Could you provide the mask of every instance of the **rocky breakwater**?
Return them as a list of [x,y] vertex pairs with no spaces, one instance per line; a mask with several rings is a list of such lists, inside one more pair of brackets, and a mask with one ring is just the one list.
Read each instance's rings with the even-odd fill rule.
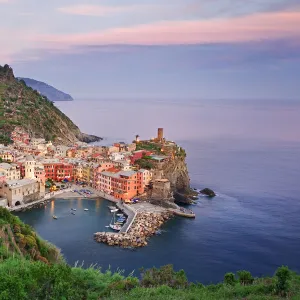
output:
[[143,247],[147,245],[147,241],[150,236],[154,235],[159,228],[173,215],[168,212],[161,213],[139,212],[136,216],[134,221],[127,233],[98,232],[94,234],[94,239],[98,242],[106,243],[111,246],[119,246],[124,248],[131,247],[137,248],[138,247]]

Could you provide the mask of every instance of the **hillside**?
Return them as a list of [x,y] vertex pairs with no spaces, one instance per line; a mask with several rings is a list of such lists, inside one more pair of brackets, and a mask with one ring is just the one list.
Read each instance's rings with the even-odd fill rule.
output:
[[100,140],[100,138],[82,133],[76,125],[51,102],[45,97],[41,95],[30,87],[26,86],[23,82],[18,81],[14,76],[13,71],[7,64],[4,67],[0,66],[0,143],[7,143],[11,140],[9,138],[11,133],[16,126],[21,126],[34,137],[39,137],[51,140],[56,144],[63,144],[67,145],[77,141],[92,142]]
[[0,207],[0,299],[81,299],[110,299],[114,300],[137,299],[173,300],[196,299],[214,300],[227,299],[300,299],[300,276],[285,267],[278,268],[273,278],[253,278],[248,271],[241,271],[236,274],[228,273],[224,276],[224,281],[218,284],[205,286],[200,283],[195,284],[188,282],[185,272],[181,270],[176,272],[171,265],[164,266],[159,269],[154,268],[147,270],[141,270],[140,278],[131,276],[125,277],[121,272],[104,271],[94,266],[85,269],[80,266],[69,267],[63,260],[58,249],[49,243],[42,240],[30,226],[26,225],[4,208]]
[[40,81],[35,80],[30,78],[26,78],[18,77],[17,79],[21,81],[22,79],[26,84],[26,85],[37,91],[42,95],[47,97],[49,100],[53,102],[58,101],[72,101],[74,100],[70,95],[63,92],[57,89],[52,86]]

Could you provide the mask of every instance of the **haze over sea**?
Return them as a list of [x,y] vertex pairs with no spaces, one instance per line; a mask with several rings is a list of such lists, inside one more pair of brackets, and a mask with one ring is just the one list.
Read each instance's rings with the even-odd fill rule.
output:
[[[178,269],[184,268],[190,280],[205,283],[221,281],[226,272],[244,269],[251,271],[255,276],[272,275],[277,266],[284,264],[295,270],[300,271],[299,253],[300,249],[300,186],[299,182],[300,166],[300,102],[295,101],[257,100],[154,100],[145,99],[127,100],[104,100],[83,100],[55,103],[65,113],[85,132],[106,138],[101,144],[108,144],[114,141],[123,141],[130,142],[137,133],[144,139],[155,136],[157,127],[163,127],[167,138],[175,141],[186,149],[192,187],[200,188],[209,187],[214,189],[218,195],[214,200],[201,197],[197,205],[191,206],[197,216],[195,220],[176,218],[166,224],[163,235],[150,239],[149,246],[135,251],[130,251],[95,243],[91,237],[96,230],[103,231],[108,221],[106,202],[102,201],[96,203],[85,200],[85,205],[102,207],[102,212],[93,217],[74,220],[70,218],[62,223],[50,222],[49,214],[37,216],[39,211],[35,210],[21,215],[22,219],[31,223],[44,238],[49,240],[61,248],[68,262],[72,264],[79,259],[87,264],[96,263],[106,268],[110,265],[114,270],[118,267],[128,272],[144,267],[160,266],[171,262]],[[71,204],[65,201],[57,200],[56,206],[66,210]]]

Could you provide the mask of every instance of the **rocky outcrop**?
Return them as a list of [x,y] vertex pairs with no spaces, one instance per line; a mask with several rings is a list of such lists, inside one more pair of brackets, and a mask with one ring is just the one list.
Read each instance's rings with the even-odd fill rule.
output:
[[164,177],[168,179],[170,181],[171,185],[171,189],[174,193],[177,192],[184,193],[189,192],[190,188],[190,179],[189,177],[187,165],[185,161],[185,158],[181,157],[174,157],[176,158],[172,159],[163,165],[163,169]]
[[173,194],[174,200],[177,202],[188,204],[192,203],[191,196],[195,195],[196,193],[190,189],[190,180],[187,165],[185,161],[185,157],[176,157],[170,160],[164,164],[162,168],[165,179],[166,177],[170,181],[171,185],[171,190]]
[[23,81],[18,81],[14,76],[13,71],[7,64],[3,67],[0,66],[0,114],[1,118],[0,123],[0,143],[8,143],[10,135],[16,126],[21,127],[33,137],[44,138],[51,141],[55,144],[69,145],[79,141],[84,142],[94,142],[102,139],[100,137],[92,136],[82,133],[76,125],[50,101],[46,97],[42,96],[39,92],[27,86]]
[[215,197],[216,195],[214,191],[208,188],[206,188],[200,191],[200,193],[204,195],[206,195],[210,197]]

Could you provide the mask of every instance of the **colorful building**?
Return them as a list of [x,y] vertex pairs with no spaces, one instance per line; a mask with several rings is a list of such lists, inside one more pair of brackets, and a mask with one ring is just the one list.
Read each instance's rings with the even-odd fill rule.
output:
[[51,179],[55,181],[63,181],[64,179],[68,179],[69,181],[73,180],[73,165],[68,163],[59,162],[56,162],[52,163],[43,163],[45,174],[46,179]]

